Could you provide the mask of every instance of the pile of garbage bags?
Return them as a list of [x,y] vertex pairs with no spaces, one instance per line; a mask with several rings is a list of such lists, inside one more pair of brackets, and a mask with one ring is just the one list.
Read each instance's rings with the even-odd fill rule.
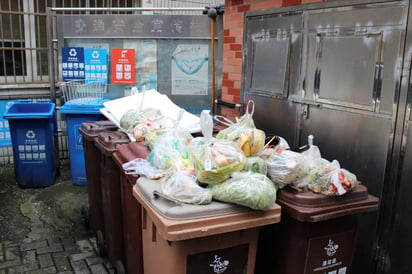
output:
[[[272,208],[276,201],[277,191],[289,185],[300,188],[304,188],[320,194],[332,196],[340,196],[354,189],[358,183],[356,176],[347,170],[341,168],[337,159],[330,162],[322,157],[319,148],[313,144],[313,136],[309,136],[307,145],[304,150],[298,152],[291,150],[286,140],[280,136],[276,136],[276,143],[271,145],[272,140],[265,144],[266,138],[265,133],[256,127],[253,120],[254,102],[249,100],[246,113],[234,122],[222,116],[212,116],[209,111],[205,110],[201,113],[200,118],[201,137],[195,137],[179,125],[182,113],[171,123],[170,118],[167,122],[156,110],[150,109],[139,111],[127,111],[121,121],[121,126],[136,137],[136,141],[145,141],[152,151],[147,159],[136,159],[122,165],[127,174],[136,174],[160,181],[163,194],[185,203],[196,204],[207,204],[214,200],[242,205],[257,210],[267,210]],[[214,123],[221,123],[226,126],[214,135]]]

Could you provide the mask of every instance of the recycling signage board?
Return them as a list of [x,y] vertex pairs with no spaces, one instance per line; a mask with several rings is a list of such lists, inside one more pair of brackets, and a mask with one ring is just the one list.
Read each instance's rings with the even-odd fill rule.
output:
[[62,47],[62,78],[63,82],[71,81],[76,80],[84,80],[85,78],[84,49],[81,47]]
[[135,49],[126,49],[120,48],[122,49],[112,49],[112,84],[135,84]]
[[86,48],[84,51],[85,63],[85,79],[86,83],[95,83],[108,84],[108,74],[107,53],[107,49],[90,49]]

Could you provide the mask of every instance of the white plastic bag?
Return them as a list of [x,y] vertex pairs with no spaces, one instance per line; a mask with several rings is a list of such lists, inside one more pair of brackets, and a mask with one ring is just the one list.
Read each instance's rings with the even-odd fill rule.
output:
[[265,145],[264,149],[258,153],[258,156],[265,160],[266,160],[274,156],[275,155],[280,153],[284,151],[285,150],[290,149],[290,147],[287,141],[282,137],[278,136],[274,136],[268,143],[271,143],[272,140],[275,139],[279,142],[276,143],[276,145]]
[[166,171],[162,169],[160,169],[154,166],[148,161],[145,159],[141,158],[137,158],[123,164],[122,167],[125,172],[125,174],[134,174],[144,176],[150,179],[158,179],[165,176],[166,175]]
[[317,167],[311,171],[309,175],[309,179],[308,188],[314,192],[329,196],[339,196],[344,194],[354,189],[358,184],[356,176],[352,173],[342,168],[337,160],[330,162],[324,159],[323,158],[322,164]]
[[300,153],[303,158],[305,162],[305,166],[306,166],[308,170],[308,174],[305,176],[293,182],[294,185],[300,188],[306,187],[309,183],[310,179],[309,175],[312,170],[318,167],[322,164],[322,160],[320,151],[318,147],[313,144],[314,135],[309,135],[308,138],[308,145],[304,147],[304,150]]
[[214,119],[219,122],[227,126],[227,128],[220,130],[216,136],[217,139],[222,139],[229,140],[235,142],[244,153],[246,157],[253,156],[259,153],[263,149],[265,140],[265,135],[264,131],[256,128],[253,120],[254,104],[253,100],[249,100],[248,105],[247,103],[246,113],[234,123],[228,119],[222,116],[215,116]]
[[[186,146],[191,145],[192,136],[186,129],[179,127],[179,123],[181,118],[183,114],[183,108],[179,114],[179,115],[173,128],[169,128],[167,132],[163,135],[155,142],[153,146],[150,154],[148,157],[149,162],[155,166],[161,169],[167,169],[171,167],[175,162],[179,161],[183,158],[187,159],[187,163],[191,162],[185,148]],[[193,166],[189,167],[186,168],[191,168],[193,171]]]
[[203,144],[200,142],[198,146],[193,148],[192,153],[193,161],[197,178],[201,183],[209,185],[210,184],[215,184],[223,181],[229,178],[232,173],[241,170],[245,167],[246,159],[243,153],[237,145],[231,141],[225,140],[218,140],[212,137],[213,127],[213,121],[212,117],[208,111],[202,111],[200,119],[201,126],[204,137]]
[[161,179],[161,189],[164,194],[170,197],[180,201],[184,203],[193,204],[209,204],[212,199],[212,195],[210,190],[202,187],[198,185],[196,177],[184,171],[177,170],[177,171],[170,172],[167,176]]
[[306,164],[305,160],[301,154],[290,150],[285,150],[280,153],[274,154],[271,158],[267,159],[267,174],[270,179],[274,182],[278,184],[280,188],[292,183],[304,177],[308,174],[308,168]]

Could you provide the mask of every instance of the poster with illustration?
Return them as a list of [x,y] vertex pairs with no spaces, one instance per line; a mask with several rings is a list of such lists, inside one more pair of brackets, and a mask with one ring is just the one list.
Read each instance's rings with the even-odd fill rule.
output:
[[171,58],[172,88],[171,94],[176,95],[208,95],[208,54],[209,50],[208,45],[198,44],[179,44],[176,48]]
[[124,48],[122,49],[112,49],[112,84],[135,84],[135,49],[128,49]]
[[129,39],[124,41],[124,48],[136,48],[136,54],[135,58],[136,66],[136,86],[139,90],[143,90],[143,86],[146,90],[153,89],[157,90],[157,44],[156,40],[150,39],[146,40],[138,39]]

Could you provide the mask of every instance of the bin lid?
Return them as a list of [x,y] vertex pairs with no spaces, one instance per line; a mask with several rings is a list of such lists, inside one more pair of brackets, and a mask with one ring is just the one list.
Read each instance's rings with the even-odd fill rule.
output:
[[86,140],[90,141],[97,137],[99,133],[105,130],[117,130],[118,128],[114,123],[108,120],[104,120],[100,121],[84,121],[79,129],[79,131],[83,136]]
[[137,181],[133,189],[133,194],[146,211],[150,216],[160,235],[167,240],[174,241],[206,236],[247,229],[259,227],[265,225],[276,223],[280,221],[281,208],[277,203],[270,210],[262,211],[227,203],[213,201],[209,204],[205,205],[177,204],[173,202],[154,195],[154,191],[160,192],[160,181],[152,180],[146,178],[140,177]]
[[139,178],[136,183],[136,187],[141,195],[152,207],[155,210],[161,215],[166,218],[176,220],[185,220],[197,218],[204,218],[213,217],[219,215],[232,214],[236,212],[242,212],[252,210],[243,206],[223,202],[213,201],[206,205],[200,205],[181,203],[177,201],[168,200],[164,197],[160,196],[162,192],[160,180],[152,180],[145,178]]
[[118,145],[130,143],[130,140],[127,134],[121,131],[112,131],[106,130],[99,133],[98,134],[96,139],[95,140],[95,145],[107,156],[111,156],[117,149]]
[[100,109],[104,108],[104,107],[103,103],[110,100],[108,99],[103,99],[105,98],[102,99],[95,99],[91,100],[77,99],[71,100],[67,102],[61,107],[60,108],[60,112],[64,114],[101,114]]
[[6,119],[45,119],[52,118],[54,114],[55,110],[55,103],[49,103],[43,102],[35,103],[21,102],[17,102],[12,105],[4,112],[3,117]]
[[117,147],[117,151],[115,152],[114,159],[117,164],[121,168],[124,163],[131,161],[137,158],[140,158],[147,159],[147,158],[151,152],[146,142],[142,141],[143,142],[130,142],[127,144],[121,144]]
[[279,191],[277,198],[277,203],[282,206],[282,210],[296,220],[306,222],[316,222],[334,218],[351,214],[356,214],[364,212],[377,210],[379,205],[379,198],[369,194],[366,186],[360,183],[354,190],[341,196],[328,196],[315,193],[310,190],[288,186]]

